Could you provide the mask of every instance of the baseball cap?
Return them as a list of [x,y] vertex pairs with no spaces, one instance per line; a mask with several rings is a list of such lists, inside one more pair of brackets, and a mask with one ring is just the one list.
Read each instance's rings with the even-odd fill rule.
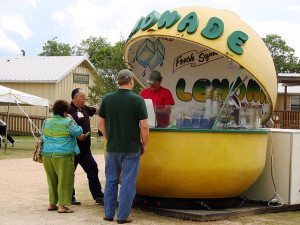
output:
[[122,78],[126,79],[134,77],[134,73],[131,71],[127,69],[121,69],[123,70],[119,71],[117,79],[118,79],[118,80]]
[[162,77],[160,72],[155,70],[153,70],[150,74],[148,79],[147,82],[153,84],[157,82],[158,81],[162,80]]

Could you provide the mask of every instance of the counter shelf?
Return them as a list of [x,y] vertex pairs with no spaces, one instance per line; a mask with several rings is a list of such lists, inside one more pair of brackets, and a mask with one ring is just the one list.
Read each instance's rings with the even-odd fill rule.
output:
[[253,129],[213,129],[215,130],[209,129],[199,129],[191,128],[187,129],[181,128],[150,128],[150,132],[154,131],[163,132],[188,132],[207,133],[243,133],[247,134],[251,133],[260,134],[266,134],[271,133],[271,130],[267,128]]

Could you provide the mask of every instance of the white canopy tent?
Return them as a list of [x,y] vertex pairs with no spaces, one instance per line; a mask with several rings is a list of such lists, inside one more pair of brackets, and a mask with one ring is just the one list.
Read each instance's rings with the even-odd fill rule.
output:
[[36,96],[19,91],[0,85],[0,102],[1,106],[3,104],[7,105],[8,104],[15,105],[19,104],[20,105],[31,105],[49,107],[50,102],[49,101],[49,100]]
[[[8,129],[9,114],[9,110],[11,105],[18,105],[21,110],[27,117],[30,123],[38,130],[24,110],[22,109],[20,105],[29,106],[43,106],[48,108],[50,104],[49,100],[33,95],[29,94],[13,89],[0,85],[0,105],[8,105],[7,119],[6,123]],[[7,131],[6,133],[6,139],[7,137]],[[5,151],[6,149],[6,144],[5,146]]]

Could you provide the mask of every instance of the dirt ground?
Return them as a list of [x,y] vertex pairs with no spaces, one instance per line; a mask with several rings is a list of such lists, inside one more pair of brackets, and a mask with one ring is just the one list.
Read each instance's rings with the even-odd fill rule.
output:
[[[82,201],[82,206],[70,206],[76,212],[72,214],[59,214],[55,211],[47,212],[48,200],[48,193],[46,176],[42,164],[35,163],[29,158],[23,159],[9,159],[0,161],[0,225],[33,224],[71,224],[75,225],[90,224],[116,224],[116,222],[110,223],[102,220],[103,214],[103,205],[99,205],[95,204],[90,194],[85,173],[79,166],[76,172],[75,185],[78,199]],[[135,209],[132,213],[133,224],[179,224],[183,221],[171,218],[167,220],[163,217],[150,213],[140,211]],[[96,156],[99,167],[99,177],[102,185],[104,185],[104,164],[103,155]]]
[[[77,193],[77,198],[82,201],[82,206],[70,206],[76,212],[72,214],[60,214],[55,211],[51,212],[47,211],[48,197],[47,183],[45,173],[42,164],[35,163],[29,158],[21,159],[9,159],[0,161],[0,225],[15,225],[34,224],[45,225],[56,224],[65,225],[70,224],[74,225],[91,224],[116,224],[116,222],[111,223],[102,220],[103,214],[103,205],[99,205],[95,204],[88,189],[87,180],[86,176],[81,167],[77,167],[75,185]],[[200,222],[188,221],[168,217],[160,216],[150,212],[142,211],[138,209],[133,209],[131,216],[133,220],[133,224],[151,224],[149,225],[164,224],[168,225],[175,224],[187,224],[191,225],[198,224]],[[272,215],[268,217],[258,216],[232,220],[206,222],[200,224],[225,224],[229,225],[252,224],[283,224],[278,220],[286,221],[282,213],[275,216]],[[99,175],[102,186],[104,184],[104,164],[103,155],[95,155],[99,166]],[[286,224],[300,224],[300,213],[296,213],[296,220],[292,220],[291,223],[283,223]]]

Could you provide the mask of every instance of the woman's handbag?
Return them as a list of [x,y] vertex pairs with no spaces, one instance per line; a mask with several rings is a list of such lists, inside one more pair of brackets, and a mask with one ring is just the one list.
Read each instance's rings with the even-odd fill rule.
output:
[[34,152],[33,159],[33,161],[37,162],[42,163],[42,157],[41,153],[42,147],[42,141],[41,137],[38,137],[36,140]]

